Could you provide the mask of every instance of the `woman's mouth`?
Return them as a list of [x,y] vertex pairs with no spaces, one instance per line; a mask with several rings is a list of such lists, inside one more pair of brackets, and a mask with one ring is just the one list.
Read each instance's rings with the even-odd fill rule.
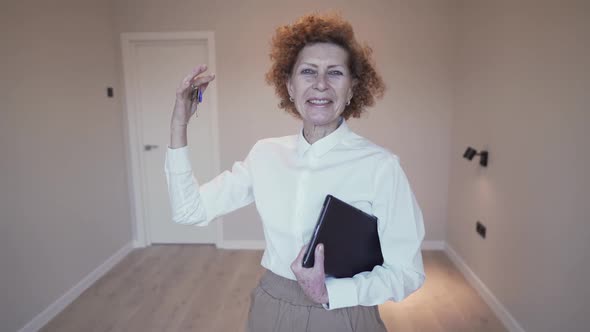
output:
[[308,103],[314,106],[325,106],[333,102],[329,99],[324,99],[314,98],[312,99],[307,100],[307,104]]

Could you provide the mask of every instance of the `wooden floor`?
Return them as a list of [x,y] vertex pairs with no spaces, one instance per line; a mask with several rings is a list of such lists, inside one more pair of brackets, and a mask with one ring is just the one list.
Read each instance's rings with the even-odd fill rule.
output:
[[[261,251],[220,250],[210,245],[155,245],[150,247],[135,250],[103,277],[99,280],[41,330],[45,332],[54,331],[64,332],[119,331],[133,332],[138,331],[242,331],[248,312],[250,292],[264,271],[260,266]],[[415,331],[506,331],[501,323],[442,251],[424,251],[424,260],[427,277],[424,287],[400,303],[389,302],[379,307],[382,318],[390,331],[410,332]]]

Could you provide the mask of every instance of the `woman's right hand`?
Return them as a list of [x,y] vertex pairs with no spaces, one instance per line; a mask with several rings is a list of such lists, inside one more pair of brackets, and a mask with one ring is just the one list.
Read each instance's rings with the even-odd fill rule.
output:
[[171,126],[187,126],[191,117],[196,111],[198,103],[197,101],[191,103],[191,97],[193,90],[193,86],[198,87],[203,94],[210,82],[214,80],[215,76],[216,75],[212,74],[202,76],[198,76],[207,70],[207,65],[202,64],[192,69],[191,73],[184,78],[179,85],[176,91],[176,99],[172,117]]

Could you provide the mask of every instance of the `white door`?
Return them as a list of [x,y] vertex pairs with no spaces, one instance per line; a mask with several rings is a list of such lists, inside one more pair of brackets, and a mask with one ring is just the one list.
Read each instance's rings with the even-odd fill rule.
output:
[[[134,178],[142,183],[139,189],[141,204],[138,219],[143,229],[146,243],[215,243],[217,234],[216,221],[205,227],[179,225],[172,222],[164,171],[165,154],[170,138],[169,124],[175,98],[175,90],[181,80],[195,66],[202,63],[209,65],[209,71],[214,72],[214,59],[211,59],[213,43],[211,34],[201,38],[166,38],[167,34],[147,34],[145,39],[141,38],[142,34],[129,34],[133,36],[123,40],[124,46],[125,77],[127,92],[128,104],[128,112],[132,111],[135,128],[130,133],[135,132],[135,138],[130,138],[131,150],[136,149],[138,167],[134,167],[134,171],[141,174],[134,174]],[[214,98],[207,98],[214,95],[215,83],[212,83],[206,91],[198,110],[198,117],[191,120],[188,131],[188,145],[190,149],[191,162],[195,176],[201,184],[212,178],[216,173],[217,166],[216,139],[216,123]],[[138,143],[133,146],[133,139]]]

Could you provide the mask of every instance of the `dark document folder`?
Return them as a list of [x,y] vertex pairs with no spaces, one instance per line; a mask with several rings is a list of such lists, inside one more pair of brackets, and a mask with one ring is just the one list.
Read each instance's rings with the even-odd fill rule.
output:
[[314,266],[314,252],[317,244],[322,243],[324,247],[324,265],[326,275],[338,278],[351,277],[358,273],[372,270],[374,266],[383,264],[383,260],[377,228],[377,218],[330,195],[327,195],[316,226],[302,263],[303,267],[310,268]]

